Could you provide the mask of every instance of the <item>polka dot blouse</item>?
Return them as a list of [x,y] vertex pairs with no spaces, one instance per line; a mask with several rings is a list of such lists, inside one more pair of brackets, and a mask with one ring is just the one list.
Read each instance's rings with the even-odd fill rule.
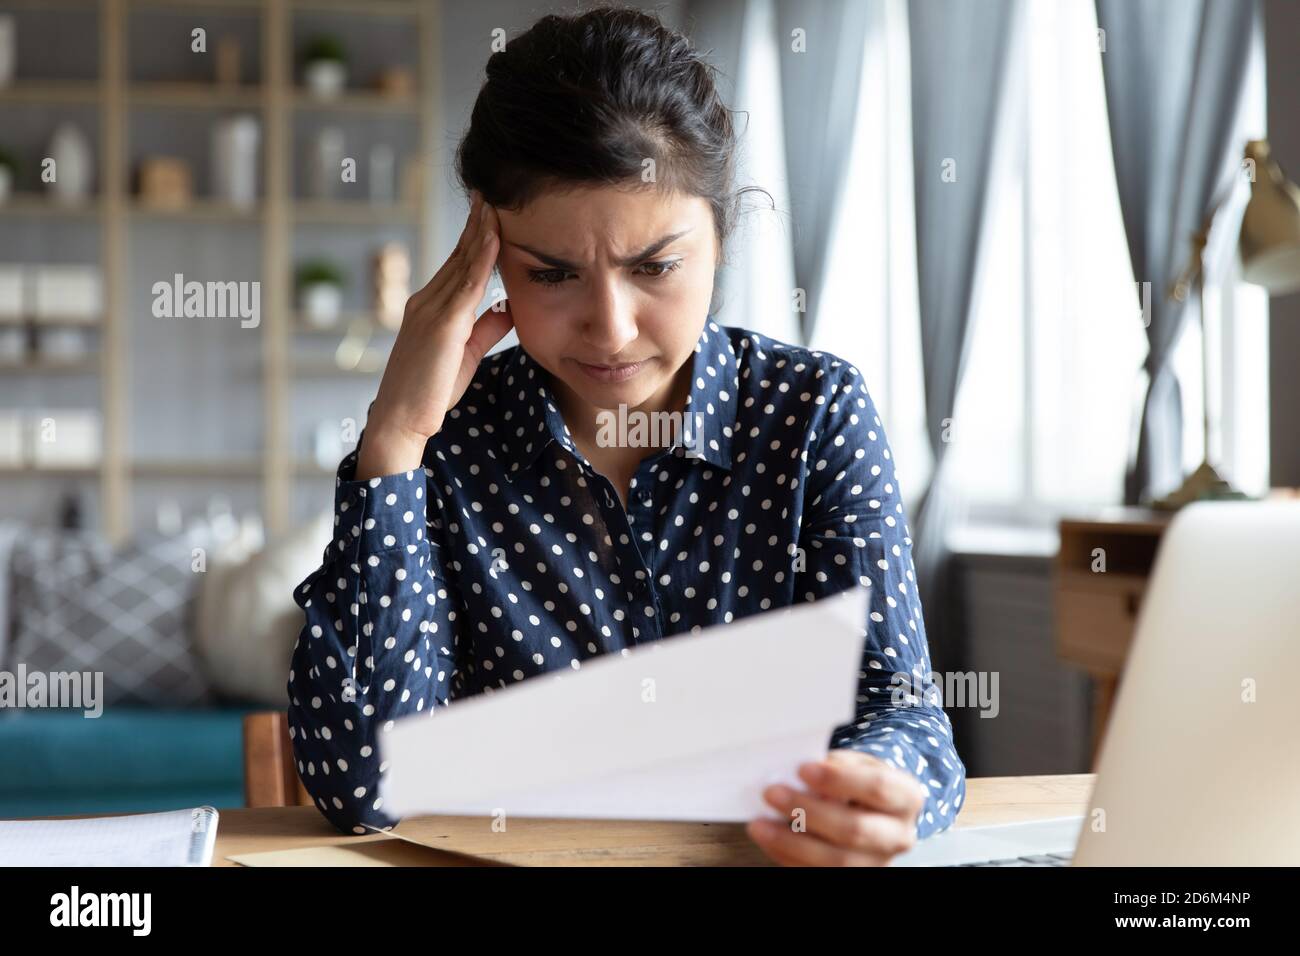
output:
[[[701,426],[670,448],[649,448],[629,487],[627,506],[577,448],[557,408],[547,373],[519,346],[485,357],[465,394],[426,446],[422,469],[355,481],[357,451],[343,458],[336,477],[335,536],[317,569],[294,590],[307,620],[294,647],[288,683],[290,736],[301,780],[323,814],[345,833],[395,825],[377,792],[383,772],[377,739],[395,720],[561,669],[578,669],[594,657],[864,585],[870,588],[870,609],[854,721],[834,730],[827,747],[860,749],[902,768],[926,785],[929,797],[916,822],[920,839],[951,826],[965,797],[965,772],[934,686],[906,519],[884,430],[859,370],[832,355],[766,340],[754,333],[708,322],[696,347],[686,421]],[[800,654],[798,634],[790,635],[790,654]]]

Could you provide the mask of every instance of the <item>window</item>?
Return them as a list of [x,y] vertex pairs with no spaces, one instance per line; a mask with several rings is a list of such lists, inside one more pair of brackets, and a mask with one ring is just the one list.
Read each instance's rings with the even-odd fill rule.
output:
[[[1090,0],[1033,0],[1025,5],[1017,64],[1009,78],[975,290],[967,365],[954,413],[951,480],[961,491],[969,521],[1047,524],[1065,511],[1121,502],[1129,448],[1135,446],[1140,367],[1148,351],[1115,183],[1094,6]],[[1224,331],[1224,468],[1240,486],[1254,492],[1267,483],[1267,397],[1258,382],[1266,379],[1265,301],[1257,290],[1238,286],[1231,296],[1220,296],[1214,282],[1228,274],[1211,266],[1206,300],[1212,321],[1222,305]],[[1193,314],[1175,350],[1174,363],[1183,391],[1186,471],[1202,460],[1200,326]],[[1236,232],[1225,223],[1215,229],[1230,247]],[[1254,118],[1262,121],[1262,87],[1257,91]]]
[[860,369],[880,416],[897,466],[899,491],[910,514],[929,480],[933,464],[926,428],[916,271],[907,9],[902,0],[886,0],[871,7],[860,81],[858,111],[846,181],[832,229],[825,286],[809,347],[839,354]]

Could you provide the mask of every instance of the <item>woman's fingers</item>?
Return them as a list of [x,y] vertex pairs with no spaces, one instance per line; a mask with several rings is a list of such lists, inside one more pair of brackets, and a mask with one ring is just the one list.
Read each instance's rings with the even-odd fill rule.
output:
[[490,308],[479,316],[473,327],[465,347],[461,366],[455,388],[461,394],[467,387],[479,365],[490,349],[505,337],[513,326],[513,320],[509,308],[508,300],[501,300],[501,312]]
[[465,224],[454,248],[449,258],[454,258],[464,253],[467,240],[479,222],[482,199],[481,193],[476,190],[472,194],[470,206]]
[[429,301],[439,298],[438,294],[447,284],[451,277],[460,274],[461,266],[465,259],[465,251],[473,241],[472,234],[481,222],[482,195],[476,189],[472,196],[470,210],[456,245],[444,263],[425,285],[411,296],[409,305],[415,309],[423,308]]
[[915,841],[914,834],[897,816],[864,809],[811,793],[800,792],[780,785],[765,789],[764,798],[790,821],[797,810],[802,812],[802,821],[807,832],[822,838],[833,845],[854,851],[891,856],[911,848]]
[[505,337],[513,326],[513,319],[509,309],[509,300],[502,300],[499,304],[501,308],[500,312],[491,307],[481,315],[475,323],[466,346],[467,358],[472,359],[475,366],[485,357],[488,351]]
[[782,865],[793,866],[839,867],[846,866],[880,866],[887,862],[887,857],[881,854],[853,850],[833,845],[815,834],[794,832],[782,822],[764,818],[752,821],[747,826],[747,831],[756,844],[770,857]]
[[463,271],[457,284],[448,290],[452,293],[448,308],[459,310],[475,307],[483,296],[496,256],[496,235],[485,222],[493,215],[490,207],[483,207],[488,210],[487,215],[469,241],[464,257]]
[[845,750],[833,750],[823,760],[799,767],[799,775],[813,790],[822,795],[894,815],[915,817],[925,804],[924,787],[914,778],[899,769],[861,752]]

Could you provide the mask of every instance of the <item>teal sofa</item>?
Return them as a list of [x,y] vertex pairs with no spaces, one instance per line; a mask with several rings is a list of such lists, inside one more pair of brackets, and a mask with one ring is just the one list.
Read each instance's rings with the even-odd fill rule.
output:
[[243,806],[242,720],[246,713],[268,709],[263,705],[228,703],[208,709],[107,708],[99,718],[85,718],[80,711],[36,710],[0,710],[0,820],[49,815],[155,811],[206,805],[228,809]]

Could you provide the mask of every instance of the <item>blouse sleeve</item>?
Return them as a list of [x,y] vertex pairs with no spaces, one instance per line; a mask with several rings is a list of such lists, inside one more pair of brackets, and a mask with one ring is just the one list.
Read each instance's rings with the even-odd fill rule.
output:
[[965,795],[965,768],[955,749],[951,725],[932,680],[925,628],[911,554],[911,540],[886,435],[862,378],[851,368],[842,373],[809,450],[806,502],[796,561],[796,599],[812,601],[860,584],[869,587],[869,610],[854,721],[833,731],[831,747],[859,750],[893,764],[913,775],[926,787],[927,799],[917,818],[918,840],[939,832],[953,824]]
[[397,718],[421,712],[431,715],[449,702],[457,658],[456,609],[442,574],[439,549],[426,538],[429,471],[428,467],[365,480],[354,479],[363,433],[356,449],[341,461],[336,477],[334,537],[324,552],[322,564],[295,588],[295,600],[306,618],[294,647],[287,687],[289,733],[299,775],[321,812],[343,833],[370,833],[362,824],[387,829],[399,821],[384,812],[377,784],[387,765],[380,763],[378,740]]

